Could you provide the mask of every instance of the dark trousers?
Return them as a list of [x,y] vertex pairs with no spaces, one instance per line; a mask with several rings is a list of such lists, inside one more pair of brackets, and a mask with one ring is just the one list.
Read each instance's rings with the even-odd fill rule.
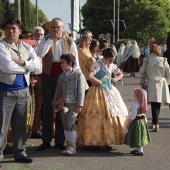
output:
[[[43,106],[43,111],[42,128],[42,141],[45,142],[51,142],[52,140],[52,134],[53,116],[53,112],[52,103],[55,92],[57,82],[57,78],[56,77],[42,76],[42,88]],[[55,143],[58,144],[64,144],[65,141],[64,130],[61,119],[59,112],[57,115],[56,113],[56,126]]]
[[37,77],[37,82],[36,82],[34,87],[35,103],[35,112],[33,124],[32,129],[32,134],[38,133],[40,129],[41,116],[42,100],[41,81],[41,76]]
[[151,102],[151,106],[152,116],[152,123],[155,124],[153,125],[158,124],[159,120],[158,121],[161,106],[161,103],[155,102]]

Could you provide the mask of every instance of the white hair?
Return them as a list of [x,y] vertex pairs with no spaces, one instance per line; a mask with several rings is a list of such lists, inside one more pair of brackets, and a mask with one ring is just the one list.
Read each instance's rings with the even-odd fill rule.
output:
[[39,30],[43,31],[43,35],[44,33],[44,29],[42,28],[43,27],[38,26],[34,27],[32,32],[34,33],[38,30]]

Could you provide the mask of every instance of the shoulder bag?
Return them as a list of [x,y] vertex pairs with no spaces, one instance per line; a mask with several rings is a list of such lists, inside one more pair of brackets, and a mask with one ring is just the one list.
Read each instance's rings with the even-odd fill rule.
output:
[[63,89],[61,94],[56,100],[56,108],[57,112],[61,112],[59,111],[63,110],[64,106],[64,95],[67,85],[69,78],[70,80],[71,74],[72,76],[75,72],[75,69],[68,77],[66,81]]
[[144,74],[141,78],[140,84],[142,89],[147,90],[148,84],[146,73],[147,66],[149,57],[148,58],[146,64],[146,65],[145,69]]

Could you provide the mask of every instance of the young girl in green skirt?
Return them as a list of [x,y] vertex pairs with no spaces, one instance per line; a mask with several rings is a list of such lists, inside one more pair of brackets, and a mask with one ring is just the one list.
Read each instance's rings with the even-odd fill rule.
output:
[[128,119],[126,127],[128,130],[127,134],[126,135],[125,144],[130,146],[132,148],[137,148],[130,152],[135,156],[143,156],[143,146],[147,145],[151,141],[149,132],[147,124],[145,115],[147,111],[147,95],[146,91],[140,88],[135,88],[134,93],[134,100],[131,107],[129,117],[128,115]]

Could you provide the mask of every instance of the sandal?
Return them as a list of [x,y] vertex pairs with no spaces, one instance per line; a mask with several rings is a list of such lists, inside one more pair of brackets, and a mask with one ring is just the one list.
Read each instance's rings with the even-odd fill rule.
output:
[[152,132],[159,132],[159,125],[157,124],[156,123],[155,128],[153,128]]
[[68,146],[67,149],[62,152],[62,154],[67,155],[71,155],[76,154],[76,145],[70,142],[67,142],[68,145],[66,146]]

